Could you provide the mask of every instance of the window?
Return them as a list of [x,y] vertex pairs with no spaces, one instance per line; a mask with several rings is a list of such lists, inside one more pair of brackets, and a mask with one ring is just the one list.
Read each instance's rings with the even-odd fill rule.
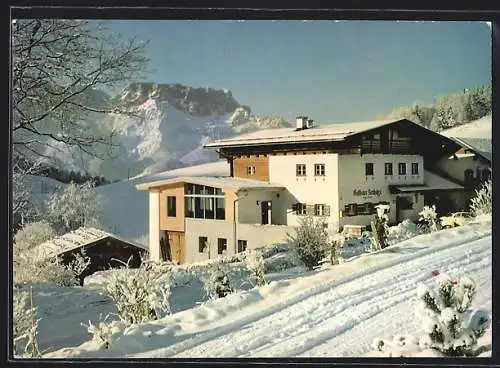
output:
[[398,166],[398,174],[401,175],[406,175],[406,163],[399,163]]
[[393,167],[392,163],[385,163],[384,168],[385,166],[385,175],[391,175],[392,177],[393,173]]
[[296,176],[306,176],[306,165],[304,164],[297,164],[296,167]]
[[225,203],[223,189],[195,184],[185,184],[185,216],[188,218],[211,219],[225,219]]
[[250,166],[248,167],[247,168],[247,175],[254,175],[255,173],[255,168],[254,166]]
[[487,168],[482,170],[482,181],[487,181],[491,179],[491,174],[490,169]]
[[206,237],[199,237],[199,253],[203,253],[207,251],[208,249],[208,238]]
[[362,215],[370,215],[376,213],[375,209],[372,203],[366,202],[368,203],[358,204],[357,203],[356,210],[357,214]]
[[218,238],[218,254],[224,254],[226,252],[227,248],[227,239],[223,238]]
[[412,175],[418,175],[419,173],[419,167],[418,163],[412,163],[411,167]]
[[365,175],[368,176],[373,176],[374,174],[374,164],[372,163],[365,163]]
[[306,204],[302,203],[297,203],[293,206],[295,207],[295,211],[296,215],[306,215],[307,213],[307,208]]
[[187,218],[194,218],[194,202],[195,198],[191,197],[185,197],[185,201],[186,215]]
[[323,204],[316,204],[315,207],[315,216],[325,216],[325,205]]
[[204,211],[205,211],[204,216],[205,219],[213,219],[215,218],[214,203],[214,198],[212,197],[207,197],[205,198]]
[[225,219],[225,199],[223,198],[216,198],[216,219],[223,220]]
[[237,249],[238,252],[242,252],[246,251],[247,247],[247,240],[238,240]]
[[468,169],[464,171],[464,182],[467,184],[471,184],[473,181],[474,177],[474,173],[472,169]]
[[325,176],[325,164],[316,164],[314,165],[315,169],[315,176]]
[[346,206],[345,204],[345,208],[344,212],[346,216],[356,216],[357,214],[357,205],[355,204],[347,204]]
[[167,199],[167,216],[170,217],[176,217],[176,197],[174,196],[168,196]]

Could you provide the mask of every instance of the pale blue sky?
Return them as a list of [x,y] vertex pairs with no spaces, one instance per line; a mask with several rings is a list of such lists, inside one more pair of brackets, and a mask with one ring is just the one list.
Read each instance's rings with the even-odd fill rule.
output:
[[239,102],[250,106],[255,114],[279,115],[292,122],[297,115],[307,115],[320,123],[374,119],[379,114],[388,113],[394,107],[410,104],[414,99],[430,104],[436,96],[456,92],[479,85],[491,83],[491,30],[485,23],[475,22],[314,21],[249,21],[241,22],[222,20],[117,20],[108,22],[109,29],[120,32],[124,37],[133,36],[150,40],[148,51],[153,71],[148,80],[157,83],[180,83],[196,87],[228,88]]

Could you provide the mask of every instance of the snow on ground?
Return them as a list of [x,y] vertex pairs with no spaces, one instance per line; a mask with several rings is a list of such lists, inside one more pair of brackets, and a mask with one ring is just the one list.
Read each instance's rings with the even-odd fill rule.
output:
[[60,287],[49,284],[37,284],[33,286],[33,298],[35,306],[38,308],[38,316],[40,319],[38,333],[38,340],[40,351],[45,352],[49,352],[64,346],[78,345],[90,339],[91,335],[87,332],[86,328],[81,326],[80,323],[87,323],[90,319],[94,324],[98,322],[100,313],[104,316],[109,313],[116,313],[116,308],[109,298],[100,294],[100,289],[93,287]]
[[396,333],[417,335],[420,328],[413,313],[416,299],[416,287],[419,282],[433,284],[432,271],[436,269],[458,278],[466,274],[476,281],[478,290],[473,307],[491,309],[492,290],[491,279],[491,223],[478,223],[418,236],[374,253],[365,254],[335,266],[326,265],[318,270],[294,274],[290,272],[262,287],[235,293],[225,298],[209,302],[174,314],[157,321],[127,328],[113,335],[110,348],[100,351],[91,340],[76,347],[63,349],[44,355],[48,358],[81,357],[157,358],[174,357],[334,357],[361,356],[372,350],[371,343],[375,337],[389,338]]

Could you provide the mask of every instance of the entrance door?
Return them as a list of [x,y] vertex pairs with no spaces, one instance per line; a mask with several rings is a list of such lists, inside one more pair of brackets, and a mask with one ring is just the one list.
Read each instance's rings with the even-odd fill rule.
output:
[[171,231],[167,231],[168,243],[171,253],[172,260],[175,262],[176,260],[180,264],[185,263],[185,236],[184,232]]
[[400,221],[401,200],[401,198],[400,196],[396,196],[396,200],[395,202],[396,204],[395,209],[396,219],[396,223],[399,223]]
[[261,223],[264,224],[270,224],[271,222],[271,201],[261,201]]

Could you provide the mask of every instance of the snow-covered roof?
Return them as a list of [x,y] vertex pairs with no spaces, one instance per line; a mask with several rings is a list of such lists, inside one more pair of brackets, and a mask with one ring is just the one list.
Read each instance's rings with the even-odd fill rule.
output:
[[436,174],[426,170],[424,172],[424,185],[413,185],[401,186],[395,185],[394,187],[398,189],[398,191],[403,192],[414,192],[432,190],[447,190],[464,189],[464,187],[448,180]]
[[139,244],[129,241],[121,239],[121,238],[107,232],[91,227],[82,227],[80,228],[53,239],[40,244],[29,250],[30,258],[41,260],[47,259],[61,254],[108,237],[111,237],[137,247],[146,250],[147,248]]
[[325,125],[317,125],[310,128],[299,130],[292,128],[269,129],[261,130],[227,139],[215,141],[204,145],[204,147],[246,146],[259,144],[278,143],[303,142],[338,141],[343,140],[349,136],[377,128],[400,121],[405,119],[393,119],[389,120],[383,120],[367,121],[347,123],[337,123]]
[[221,188],[231,188],[236,190],[245,189],[283,189],[284,185],[275,184],[257,180],[228,177],[180,177],[135,185],[138,190],[148,190],[151,188],[178,183],[190,183],[204,185]]
[[492,143],[491,139],[476,138],[462,137],[448,137],[453,140],[461,146],[470,150],[481,156],[486,159],[491,163],[492,157]]

